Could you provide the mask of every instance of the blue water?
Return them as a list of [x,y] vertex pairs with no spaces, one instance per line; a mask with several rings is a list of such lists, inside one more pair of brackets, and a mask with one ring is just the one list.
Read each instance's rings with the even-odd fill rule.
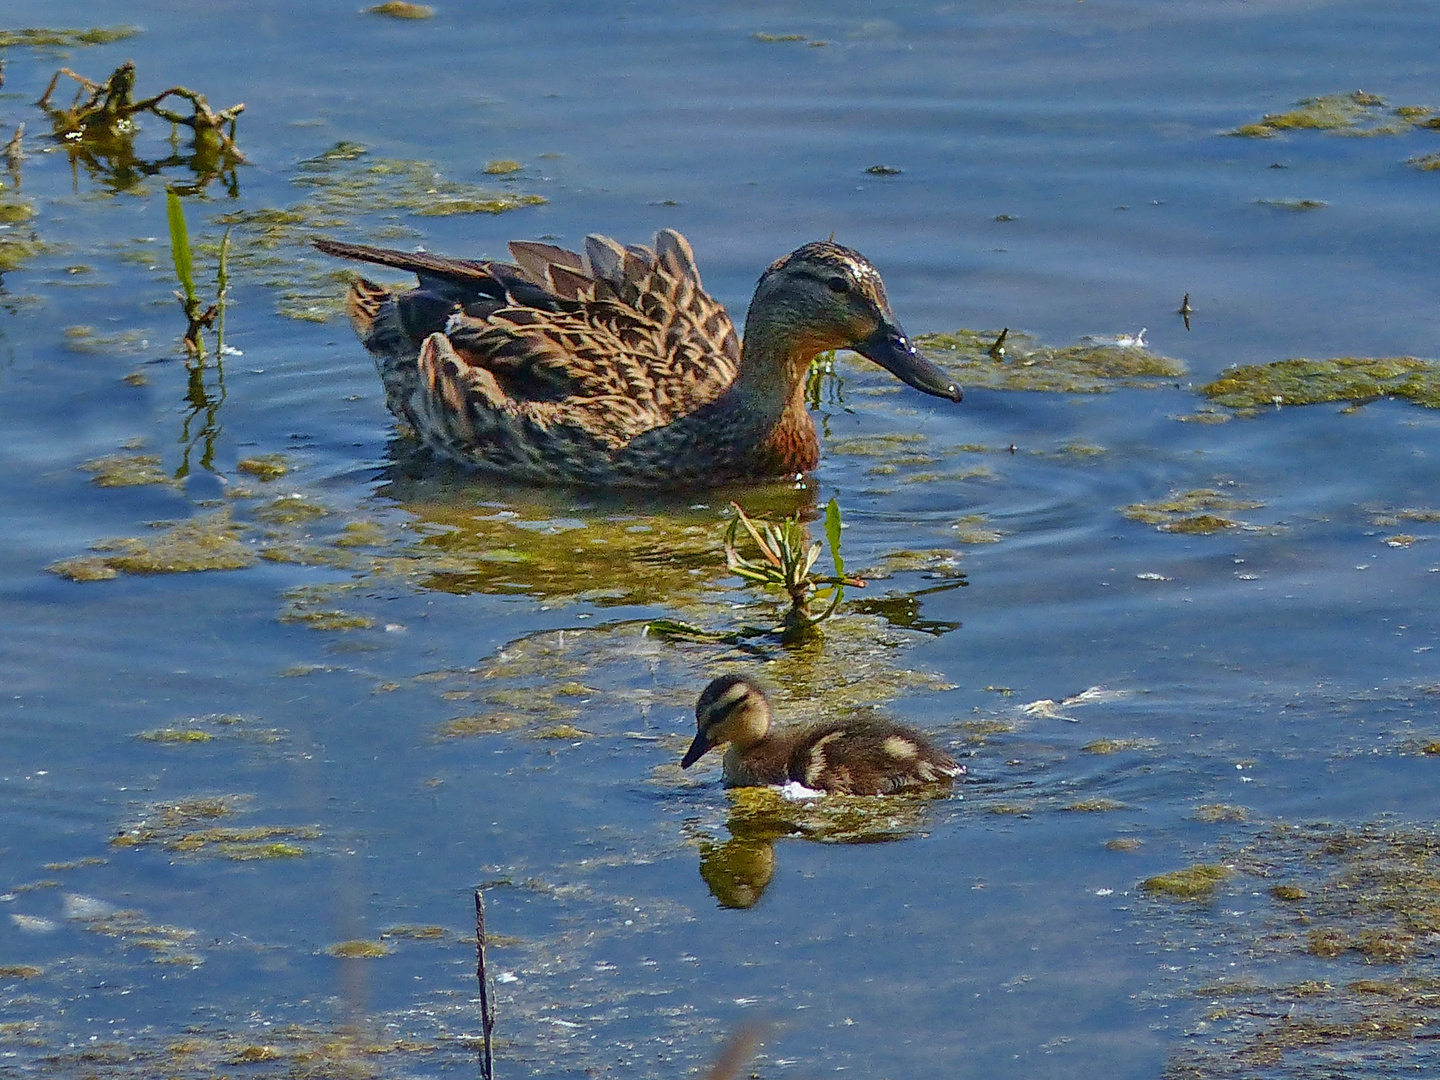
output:
[[[1403,164],[1440,148],[1440,132],[1364,138],[1307,131],[1251,141],[1220,134],[1317,94],[1364,89],[1398,104],[1440,105],[1433,4],[1113,2],[871,6],[442,6],[430,21],[391,21],[339,4],[94,4],[12,4],[5,25],[138,24],[139,37],[68,53],[7,49],[0,135],[26,123],[20,190],[47,251],[4,277],[0,311],[0,964],[42,969],[1,984],[0,1064],[17,1075],[76,1072],[85,1048],[110,1047],[112,1075],[234,1067],[235,1047],[271,1045],[279,1073],[337,1036],[417,1046],[349,1061],[389,1075],[470,1072],[476,1020],[470,890],[486,883],[497,971],[503,1075],[678,1075],[710,1061],[724,1034],[751,1021],[774,1021],[760,1075],[1155,1077],[1188,1045],[1203,1004],[1188,989],[1226,975],[1269,979],[1260,913],[1217,940],[1216,926],[1264,885],[1243,874],[1212,907],[1157,902],[1136,889],[1143,877],[1230,854],[1277,823],[1427,823],[1437,766],[1417,748],[1439,736],[1435,522],[1375,523],[1387,510],[1436,507],[1436,414],[1400,402],[1284,408],[1214,426],[1176,421],[1204,404],[1193,389],[1229,365],[1294,357],[1437,355],[1437,174]],[[1062,346],[1089,334],[1135,334],[1190,368],[1175,386],[1090,395],[971,390],[958,408],[897,388],[876,368],[841,360],[842,396],[819,409],[826,445],[812,494],[766,497],[842,504],[847,565],[875,571],[900,550],[933,553],[871,583],[863,597],[916,594],[920,618],[959,627],[933,636],[844,611],[818,658],[658,642],[640,629],[652,617],[760,620],[769,611],[711,556],[666,557],[677,537],[718,536],[727,494],[672,503],[523,492],[416,466],[395,440],[376,377],[346,325],[281,318],[273,289],[238,271],[227,316],[224,397],[177,487],[97,488],[79,465],[132,443],[176,474],[207,416],[191,417],[160,180],[117,195],[55,147],[33,102],[61,64],[98,79],[132,57],[144,92],[183,83],[221,107],[243,100],[237,197],[218,182],[187,204],[192,230],[213,238],[219,213],[296,203],[295,165],[344,139],[472,183],[498,158],[524,163],[512,186],[549,202],[500,216],[402,217],[408,244],[461,255],[500,255],[509,237],[641,241],[667,225],[689,236],[709,290],[739,318],[760,270],[797,244],[831,234],[874,260],[910,333],[1009,326]],[[930,808],[912,839],[882,844],[777,843],[774,875],[756,907],[721,909],[698,873],[698,836],[724,840],[728,806],[716,772],[678,773],[694,696],[717,669],[752,663],[796,716],[838,683],[966,754],[972,784]],[[95,544],[230,504],[253,550],[274,543],[255,508],[292,492],[335,513],[277,533],[324,548],[349,520],[379,524],[384,536],[344,566],[260,561],[249,569],[72,583],[44,569]],[[230,796],[226,827],[316,827],[299,858],[250,861],[110,842],[167,801]],[[1249,527],[1210,537],[1161,533],[1118,509],[1206,486],[1264,505],[1233,512]],[[650,528],[655,587],[642,590],[625,555],[574,580],[556,536],[615,543]],[[373,626],[341,632],[281,621],[288,589],[312,587]],[[852,440],[899,433],[935,462],[877,474]],[[443,927],[438,940],[394,938],[378,960],[335,960],[325,948],[408,924]],[[1369,978],[1361,960],[1319,961],[1294,948],[1279,962],[1290,978]],[[510,711],[518,725],[494,734],[443,738],[446,720]],[[401,562],[450,542],[466,585]],[[1422,1051],[1404,1040],[1345,1075],[1392,1075]],[[236,471],[238,460],[279,452],[293,471],[267,485]],[[531,523],[506,535],[515,575],[494,574],[493,515]],[[71,326],[136,335],[130,345],[75,352]],[[1100,686],[1116,696],[1056,709],[1075,723],[1021,709]],[[136,737],[165,727],[203,730],[212,741],[165,745]],[[962,545],[957,523],[977,515],[1003,539]],[[1202,804],[1245,806],[1246,822],[1197,822]],[[1105,757],[1080,749],[1102,737],[1154,741]],[[167,130],[150,120],[136,146],[163,157]],[[1308,213],[1256,204],[1275,197],[1324,200]],[[803,34],[827,44],[755,41],[754,33]],[[1100,797],[1122,804],[1107,813],[1064,809]],[[1434,975],[1424,955],[1390,975]],[[1012,728],[972,742],[976,719]],[[1195,311],[1189,332],[1174,312],[1186,292]],[[913,470],[978,476],[905,482]],[[586,734],[537,739],[563,722]]]

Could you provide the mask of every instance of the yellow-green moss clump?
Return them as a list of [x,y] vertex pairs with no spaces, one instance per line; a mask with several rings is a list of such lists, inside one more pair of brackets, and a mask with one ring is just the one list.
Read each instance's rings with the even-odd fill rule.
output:
[[244,568],[253,564],[257,557],[239,538],[243,529],[231,519],[228,509],[191,519],[145,537],[119,538],[97,542],[92,548],[107,554],[62,560],[47,567],[49,571],[76,581],[108,580],[120,572],[139,574],[179,573]]
[[1141,882],[1141,888],[1153,894],[1183,900],[1207,900],[1212,898],[1218,886],[1233,873],[1229,868],[1217,865],[1199,864],[1193,866],[1148,878]]
[[1108,755],[1131,750],[1144,749],[1155,749],[1160,745],[1157,739],[1149,738],[1105,738],[1091,741],[1080,748],[1082,752],[1100,755]]
[[105,334],[88,325],[72,325],[63,330],[63,343],[69,351],[90,355],[117,354],[133,354],[141,352],[148,348],[148,339],[143,331],[131,330]]
[[1367,401],[1383,397],[1399,397],[1428,408],[1440,408],[1440,365],[1409,356],[1390,358],[1362,358],[1344,357],[1322,360],[1290,359],[1263,365],[1246,365],[1225,370],[1218,379],[1200,388],[1200,392],[1218,404],[1238,410],[1256,410],[1268,406]]
[[976,545],[997,543],[1004,539],[1008,534],[989,525],[988,520],[984,515],[975,514],[962,517],[951,526],[958,544]]
[[0,186],[0,274],[18,269],[44,250],[44,246],[31,232],[19,230],[19,226],[34,216],[33,206],[27,201],[7,197]]
[[[497,214],[547,202],[542,196],[444,179],[427,162],[372,157],[362,145],[342,141],[321,154],[300,163],[292,183],[307,195],[289,207],[239,211],[216,218],[216,223],[235,227],[228,261],[233,275],[242,275],[278,290],[278,313],[291,318],[322,322],[342,313],[344,294],[356,271],[314,251],[309,241],[317,232],[330,235],[349,230],[390,242],[419,235],[404,218],[486,213]],[[212,257],[219,244],[209,240],[200,248]]]
[[248,799],[241,796],[207,796],[151,806],[139,820],[123,827],[110,843],[118,847],[138,847],[156,845],[174,853],[211,854],[237,861],[301,857],[308,852],[299,842],[320,838],[320,830],[313,826],[268,825],[245,827],[220,826],[209,823],[234,815]]
[[[448,937],[448,932],[443,926],[433,925],[402,924],[389,927],[380,933],[381,940],[391,938],[422,941],[442,940]],[[487,937],[487,943],[494,945],[494,937]]]
[[489,175],[503,176],[519,172],[523,169],[522,162],[506,159],[488,161],[483,171]]
[[333,944],[327,947],[325,951],[330,955],[338,958],[353,959],[365,959],[381,957],[387,955],[389,951],[383,944],[364,940],[351,940]]
[[202,743],[213,741],[216,736],[212,733],[206,731],[194,729],[185,729],[163,728],[140,733],[137,737],[143,741],[170,744]]
[[90,460],[79,466],[82,470],[92,473],[92,483],[102,487],[119,487],[157,485],[171,485],[174,481],[160,468],[161,458],[156,455],[134,454],[116,454]]
[[1289,111],[1264,115],[1259,122],[1244,125],[1226,134],[1240,137],[1269,138],[1280,132],[1310,130],[1369,136],[1403,134],[1433,116],[1435,110],[1424,106],[1404,105],[1392,109],[1380,95],[1358,91],[1330,94],[1300,100]]
[[1226,979],[1222,986],[1200,985],[1197,997],[1228,999],[1211,1005],[1213,1026],[1197,1025],[1165,1075],[1197,1080],[1257,1076],[1320,1076],[1360,1061],[1378,1065],[1380,1075],[1430,1075],[1430,1048],[1423,1035],[1436,1023],[1440,984],[1434,969],[1434,936],[1440,932],[1440,830],[1385,820],[1351,829],[1279,825],[1245,842],[1235,854],[1241,865],[1282,882],[1267,889],[1273,904],[1248,911],[1225,911],[1212,920],[1192,911],[1176,924],[1201,935],[1172,941],[1174,948],[1211,957],[1200,965],[1223,971],[1312,971],[1322,963],[1333,978],[1268,985],[1258,981]]
[[36,28],[0,30],[0,49],[15,47],[53,48],[69,48],[117,42],[140,34],[138,27],[124,25],[108,28],[68,29]]
[[248,1045],[233,1053],[230,1063],[240,1065],[253,1064],[279,1060],[283,1055],[273,1047],[261,1045]]
[[1120,508],[1120,513],[1128,519],[1156,526],[1160,531],[1186,534],[1207,535],[1240,527],[1240,522],[1208,511],[1231,511],[1256,508],[1264,504],[1251,500],[1243,499],[1211,489],[1193,489],[1155,502],[1130,504]]
[[279,526],[306,524],[325,517],[332,513],[329,507],[313,502],[298,492],[278,497],[271,502],[251,510],[250,515],[257,520],[269,524]]
[[1248,820],[1248,809],[1244,807],[1226,804],[1205,804],[1195,807],[1193,814],[1195,820],[1205,823],[1242,822]]
[[425,5],[407,2],[403,0],[386,0],[386,2],[364,9],[365,12],[403,20],[421,20],[433,17],[434,9]]
[[1306,951],[1315,956],[1332,959],[1345,953],[1350,946],[1351,938],[1344,931],[1333,928],[1318,928],[1309,932],[1306,938]]
[[513,730],[523,725],[525,721],[524,717],[502,714],[488,714],[456,717],[439,724],[437,734],[442,738],[464,738],[487,734],[494,734]]
[[577,740],[590,737],[592,733],[568,724],[561,724],[553,727],[540,729],[534,733],[534,738],[545,740]]
[[254,477],[263,482],[272,481],[288,474],[291,468],[281,454],[267,454],[244,459],[237,462],[236,467],[238,471]]
[[1141,345],[1126,345],[1095,342],[1060,348],[1047,347],[1028,335],[1013,331],[1006,334],[1002,350],[994,350],[999,333],[964,330],[925,335],[915,339],[928,355],[965,385],[993,389],[1048,392],[1101,393],[1119,386],[1153,387],[1183,376],[1187,369],[1181,361],[1156,354]]
[[19,980],[35,978],[43,974],[43,969],[32,965],[18,964],[20,965],[0,965],[0,980]]
[[54,562],[45,568],[49,571],[77,583],[84,583],[109,580],[118,577],[118,573],[104,558],[93,556],[79,556]]
[[1306,198],[1276,197],[1256,199],[1256,204],[1270,206],[1284,210],[1301,212],[1322,209],[1328,205],[1325,201]]
[[375,620],[368,616],[351,613],[340,609],[322,607],[303,598],[291,598],[279,616],[279,622],[302,625],[311,629],[325,631],[342,631],[366,629],[375,625]]
[[1440,152],[1436,152],[1407,159],[1407,164],[1423,171],[1440,171]]
[[1066,805],[1061,809],[1068,812],[1097,813],[1111,812],[1126,808],[1126,803],[1108,798],[1098,797],[1077,801]]

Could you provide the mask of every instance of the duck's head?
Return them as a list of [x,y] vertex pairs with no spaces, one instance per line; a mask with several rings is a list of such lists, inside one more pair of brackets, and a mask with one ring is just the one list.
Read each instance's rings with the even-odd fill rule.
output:
[[863,254],[830,241],[809,243],[773,263],[760,278],[747,318],[745,341],[781,333],[790,339],[790,356],[807,364],[818,352],[839,348],[850,349],[870,359],[906,383],[926,393],[959,401],[963,396],[958,384],[919,352],[899,324],[890,307],[881,275]]
[[741,675],[727,675],[714,679],[701,694],[696,704],[697,735],[681,761],[682,768],[688,768],[713,747],[730,742],[743,749],[762,741],[768,732],[771,717],[770,704],[764,692],[756,683]]

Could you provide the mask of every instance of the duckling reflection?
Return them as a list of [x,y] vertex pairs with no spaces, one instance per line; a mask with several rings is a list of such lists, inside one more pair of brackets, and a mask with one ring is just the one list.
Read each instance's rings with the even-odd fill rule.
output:
[[700,874],[711,894],[722,908],[748,909],[758,902],[773,877],[776,866],[776,858],[772,839],[764,837],[748,837],[741,834],[719,843],[707,839],[700,842]]
[[714,747],[729,743],[722,762],[726,786],[739,787],[796,783],[812,791],[857,795],[891,794],[908,788],[944,784],[965,773],[965,768],[912,729],[875,719],[853,718],[824,722],[809,727],[771,733],[771,705],[762,687],[744,675],[732,674],[714,679],[701,694],[696,705],[697,734],[680,765],[687,769]]
[[880,843],[910,838],[925,826],[928,808],[937,785],[911,787],[886,797],[828,794],[822,798],[791,798],[781,788],[762,786],[733,788],[727,793],[732,806],[724,828],[731,836],[722,842],[702,834],[694,838],[700,851],[700,874],[712,895],[723,908],[749,908],[758,902],[774,876],[778,864],[774,841],[789,835],[821,843]]

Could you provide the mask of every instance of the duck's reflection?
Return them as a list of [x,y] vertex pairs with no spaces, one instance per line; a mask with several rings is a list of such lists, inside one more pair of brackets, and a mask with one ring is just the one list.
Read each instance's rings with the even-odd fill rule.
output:
[[771,787],[730,788],[731,811],[724,827],[730,838],[722,841],[701,833],[695,837],[700,856],[699,871],[712,896],[722,907],[742,909],[755,906],[771,882],[777,866],[775,841],[789,836],[825,843],[874,843],[901,840],[917,835],[925,826],[929,806],[936,801],[934,790],[883,796],[853,796],[833,794],[796,800]]
[[[453,594],[519,594],[547,600],[586,600],[601,606],[663,603],[680,612],[727,574],[721,540],[729,492],[630,495],[586,491],[524,489],[429,462],[404,459],[392,465],[377,493],[409,513],[416,539],[411,546],[421,586]],[[777,484],[750,490],[746,499],[770,514],[814,513],[814,490]]]

